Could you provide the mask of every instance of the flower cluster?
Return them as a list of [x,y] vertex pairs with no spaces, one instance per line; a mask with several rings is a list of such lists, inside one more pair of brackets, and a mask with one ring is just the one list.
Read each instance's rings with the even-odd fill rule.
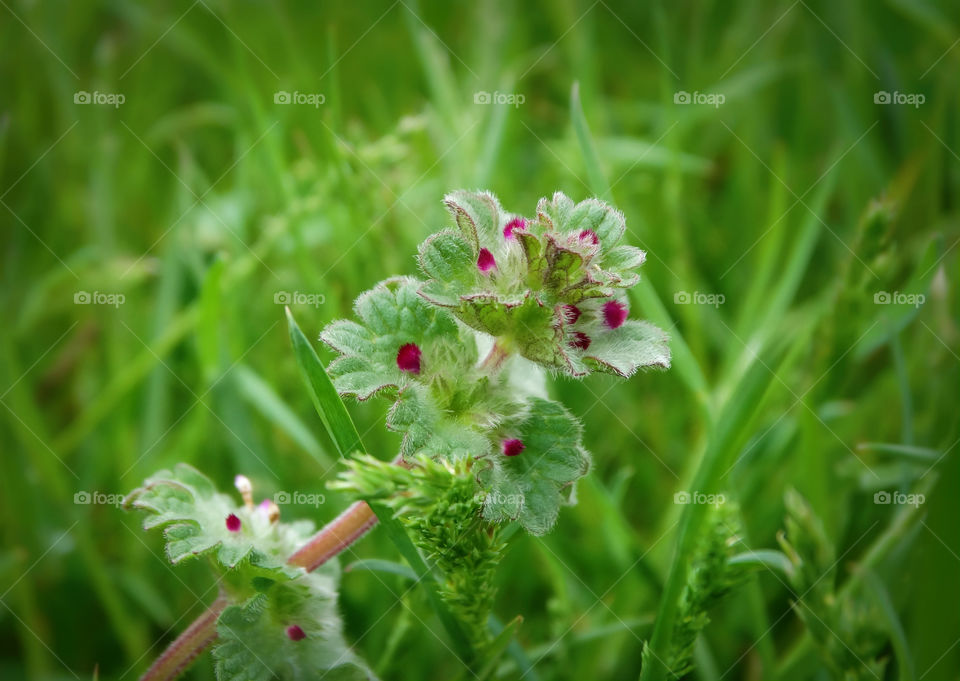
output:
[[506,213],[491,193],[458,191],[448,195],[444,200],[458,227],[437,233],[420,246],[420,266],[430,278],[419,292],[436,305],[450,309],[462,323],[496,337],[498,344],[548,368],[578,377],[597,370],[626,377],[642,367],[669,367],[669,354],[666,333],[648,323],[631,319],[624,292],[640,280],[636,270],[646,260],[644,251],[620,242],[625,230],[624,215],[599,200],[589,199],[576,204],[559,191],[550,199],[541,199],[533,219]]
[[[519,355],[544,369],[581,377],[594,369],[625,377],[642,367],[668,367],[669,351],[664,333],[646,322],[630,319],[625,291],[639,280],[635,270],[645,259],[641,250],[619,243],[625,230],[623,215],[595,198],[576,204],[560,193],[539,202],[535,219],[506,213],[490,193],[458,191],[444,199],[458,227],[435,234],[420,246],[420,263],[429,280],[406,277],[387,279],[359,297],[354,307],[359,321],[337,320],[324,329],[320,338],[341,355],[328,367],[339,394],[363,400],[382,394],[393,401],[386,426],[404,434],[400,453],[408,462],[419,456],[454,462],[465,459],[472,461],[484,518],[494,522],[517,520],[531,533],[542,534],[553,526],[561,505],[570,499],[574,482],[588,471],[590,456],[581,444],[581,423],[561,406],[515,376],[531,365],[513,360]],[[482,362],[477,344],[493,345]]]

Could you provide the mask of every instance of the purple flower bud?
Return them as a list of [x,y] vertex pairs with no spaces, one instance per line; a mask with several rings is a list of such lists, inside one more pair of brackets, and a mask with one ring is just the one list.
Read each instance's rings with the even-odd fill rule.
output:
[[585,350],[591,345],[591,338],[586,334],[579,331],[573,331],[573,338],[567,343],[572,347],[581,350]]
[[486,273],[496,267],[496,262],[492,253],[487,248],[481,248],[477,260],[477,266],[481,273]]
[[506,239],[511,239],[515,238],[512,233],[516,230],[522,230],[526,229],[526,221],[522,218],[514,218],[508,222],[503,231],[503,234]]
[[299,625],[294,624],[287,627],[286,632],[287,636],[293,641],[298,641],[302,640],[306,638],[306,634],[303,630]]
[[615,329],[621,326],[627,318],[628,312],[627,307],[623,304],[617,301],[607,301],[602,307],[604,322],[609,329]]
[[566,322],[569,324],[575,324],[581,315],[581,311],[577,306],[570,304],[565,304],[561,306],[561,314]]
[[502,450],[504,455],[510,457],[518,455],[525,449],[525,446],[520,439],[509,439],[502,442]]
[[419,374],[421,370],[421,357],[422,353],[419,347],[413,343],[408,343],[403,345],[399,348],[396,361],[399,370],[415,374]]
[[229,531],[234,533],[240,531],[242,523],[238,516],[234,514],[229,514],[226,519],[226,526]]
[[589,229],[584,229],[586,230],[581,231],[578,238],[582,241],[588,241],[595,245],[599,243],[599,239],[597,235],[594,231]]

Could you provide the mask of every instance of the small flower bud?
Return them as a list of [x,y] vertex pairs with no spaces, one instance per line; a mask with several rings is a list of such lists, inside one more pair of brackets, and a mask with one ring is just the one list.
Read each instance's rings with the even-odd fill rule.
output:
[[526,229],[526,221],[522,218],[514,218],[508,222],[503,231],[503,234],[506,239],[514,239],[513,234],[515,230],[522,230]]
[[302,640],[306,638],[306,634],[300,626],[295,624],[287,627],[286,632],[288,638],[293,641],[298,641]]
[[571,347],[582,350],[587,350],[591,343],[590,337],[585,333],[578,331],[573,331],[573,338],[568,343]]
[[234,481],[235,487],[242,496],[245,506],[252,509],[254,505],[252,493],[252,483],[245,475],[236,475]]
[[569,324],[575,324],[581,315],[581,310],[576,305],[568,304],[561,305],[561,314],[566,322]]
[[611,329],[615,329],[621,326],[627,318],[628,311],[625,305],[617,301],[608,301],[601,307],[605,325]]
[[421,370],[421,357],[422,353],[419,347],[413,343],[408,343],[403,345],[399,348],[396,361],[399,370],[415,374],[419,374]]
[[502,450],[504,455],[510,457],[518,455],[525,449],[525,446],[520,439],[507,439],[502,444]]
[[263,499],[259,505],[258,510],[266,515],[270,522],[274,523],[278,521],[280,516],[280,510],[277,504],[272,499]]
[[593,230],[585,229],[580,232],[579,237],[580,241],[588,241],[595,245],[599,243],[599,239],[597,235]]
[[238,516],[234,514],[229,514],[226,519],[226,526],[229,531],[234,533],[240,531],[242,523]]
[[496,262],[492,253],[487,248],[481,248],[478,255],[477,264],[478,269],[483,273],[487,273],[488,272],[496,267]]

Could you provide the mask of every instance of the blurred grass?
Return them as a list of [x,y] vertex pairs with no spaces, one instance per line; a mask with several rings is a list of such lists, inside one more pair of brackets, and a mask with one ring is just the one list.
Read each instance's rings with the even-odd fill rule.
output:
[[[353,298],[384,276],[415,272],[415,245],[446,222],[439,198],[453,187],[489,187],[511,211],[531,212],[537,198],[559,189],[577,198],[608,192],[627,217],[629,241],[649,251],[634,307],[674,334],[675,369],[630,380],[557,381],[552,392],[584,417],[596,467],[553,533],[542,540],[516,535],[501,571],[500,621],[525,616],[518,634],[541,679],[637,678],[641,644],[652,635],[684,517],[672,494],[704,480],[740,503],[749,548],[773,547],[786,486],[798,488],[825,520],[847,581],[867,562],[876,605],[903,626],[888,654],[907,649],[920,678],[960,678],[957,420],[960,131],[957,118],[960,6],[926,1],[597,3],[438,5],[407,2],[346,6],[184,1],[153,5],[6,2],[0,10],[0,183],[5,331],[0,338],[0,605],[0,678],[48,679],[133,677],[214,595],[203,565],[168,570],[155,537],[113,506],[74,504],[78,491],[124,494],[151,472],[181,460],[200,466],[226,487],[236,471],[247,474],[264,497],[282,489],[321,493],[337,456],[298,377],[276,292],[324,296],[291,307],[310,339],[328,320],[348,315]],[[772,573],[763,573],[714,612],[697,657],[729,678],[813,678],[824,673],[789,608],[791,595]],[[423,623],[396,604],[404,579],[357,570],[344,576],[342,603],[351,639],[387,680],[462,675],[420,590],[405,596]],[[383,406],[351,409],[367,450],[391,457],[398,441],[383,430]],[[901,527],[897,507],[872,504],[875,490],[928,489],[926,504]],[[345,558],[398,559],[389,539],[376,531]],[[323,523],[348,503],[327,491],[323,507],[282,509]],[[76,91],[123,93],[121,107],[74,104]],[[674,104],[676,91],[723,93],[720,107]],[[924,306],[873,305],[880,291],[925,294]],[[320,107],[274,104],[276,91],[324,94]],[[119,307],[73,304],[77,291],[124,294]],[[924,94],[920,107],[875,105],[880,91]],[[518,107],[475,104],[478,91],[522,94]],[[680,292],[723,295],[721,306],[676,304]],[[926,447],[924,460],[897,446]],[[191,678],[210,678],[202,660]]]

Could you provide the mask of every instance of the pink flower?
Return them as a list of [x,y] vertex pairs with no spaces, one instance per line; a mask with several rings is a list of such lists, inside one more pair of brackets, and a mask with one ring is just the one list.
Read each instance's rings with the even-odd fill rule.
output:
[[628,311],[625,305],[617,301],[607,301],[602,307],[604,322],[609,329],[615,329],[621,326],[627,318]]
[[525,446],[520,439],[507,439],[502,444],[502,450],[504,455],[510,457],[518,455],[525,449]]
[[293,641],[298,641],[302,640],[306,638],[306,634],[303,630],[299,625],[294,624],[287,627],[286,632],[287,636]]
[[413,343],[408,343],[403,345],[399,348],[396,361],[397,365],[400,370],[414,374],[419,374],[421,370],[421,357],[422,353],[419,347]]
[[226,526],[229,531],[234,533],[240,531],[242,523],[238,516],[234,514],[229,514],[226,519]]
[[581,315],[581,311],[577,306],[570,304],[565,304],[561,306],[561,314],[566,322],[569,324],[575,324]]
[[492,253],[487,248],[481,248],[478,255],[477,266],[481,273],[486,273],[496,267],[496,262]]
[[589,241],[595,245],[599,243],[599,239],[597,235],[593,230],[586,229],[581,231],[578,238],[582,241]]
[[514,218],[508,222],[503,231],[503,234],[506,239],[510,239],[515,238],[512,233],[516,230],[522,230],[526,229],[526,221],[522,218]]
[[586,350],[591,343],[590,337],[585,333],[578,331],[574,331],[572,340],[568,341],[568,343],[571,347],[582,350]]

